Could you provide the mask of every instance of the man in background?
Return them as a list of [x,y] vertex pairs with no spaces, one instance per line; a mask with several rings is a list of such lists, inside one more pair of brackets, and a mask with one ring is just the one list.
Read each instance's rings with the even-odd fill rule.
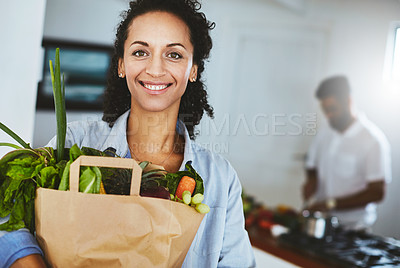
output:
[[327,127],[320,129],[309,149],[306,165],[307,178],[303,188],[303,198],[308,205],[308,209],[315,211],[330,211],[332,216],[336,216],[343,227],[347,229],[362,230],[368,230],[376,220],[376,203],[384,199],[386,183],[391,180],[390,147],[388,142],[382,131],[364,116],[354,110],[352,103],[349,84],[347,78],[343,76],[334,76],[321,82],[316,92],[316,96],[320,102],[323,111],[329,123]]

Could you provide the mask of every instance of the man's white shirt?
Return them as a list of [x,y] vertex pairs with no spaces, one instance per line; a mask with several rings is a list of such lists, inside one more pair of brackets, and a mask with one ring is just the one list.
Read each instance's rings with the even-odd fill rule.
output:
[[[355,194],[365,189],[368,183],[385,179],[386,183],[391,181],[391,165],[390,146],[383,132],[363,115],[358,114],[356,119],[347,130],[341,133],[328,126],[323,127],[318,133],[311,144],[307,157],[306,166],[307,169],[316,169],[318,174],[318,189],[315,195],[316,201],[322,201],[331,198],[339,198]],[[376,204],[371,203],[363,208],[338,211],[333,211],[333,215],[337,216],[340,222],[348,227],[353,229],[366,228],[370,227],[376,220]]]

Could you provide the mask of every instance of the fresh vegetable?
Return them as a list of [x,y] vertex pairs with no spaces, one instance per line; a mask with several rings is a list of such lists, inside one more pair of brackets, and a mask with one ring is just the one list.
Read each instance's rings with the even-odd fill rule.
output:
[[205,204],[201,203],[199,204],[197,204],[195,208],[199,213],[205,214],[209,212],[210,210],[209,206]]
[[59,190],[65,191],[69,189],[69,174],[70,166],[72,162],[71,160],[69,161],[68,161],[63,171],[60,182],[58,189]]
[[187,204],[188,206],[191,202],[191,192],[187,190],[182,193],[182,197],[183,203]]
[[79,191],[85,193],[100,193],[101,175],[101,173],[98,167],[86,167],[84,171],[81,174],[79,181]]
[[25,227],[29,228],[31,232],[34,232],[34,202],[36,187],[43,187],[55,189],[58,188],[67,162],[67,158],[64,154],[64,148],[66,129],[65,98],[65,92],[64,81],[61,82],[59,51],[57,48],[56,55],[55,69],[49,61],[56,110],[57,124],[57,150],[55,151],[51,148],[45,148],[33,149],[15,133],[0,122],[0,128],[8,134],[24,148],[8,143],[2,143],[1,145],[11,146],[18,149],[7,154],[0,159],[0,218],[9,215],[9,220],[0,225],[0,230],[5,230],[9,231],[19,229]]
[[[168,199],[186,204],[194,207],[199,213],[208,213],[210,208],[206,205],[201,203],[204,199],[204,190],[203,181],[199,174],[194,169],[191,165],[191,162],[187,162],[185,166],[185,170],[174,173],[169,173],[162,169],[145,170],[150,163],[146,161],[139,163],[139,166],[143,169],[140,195],[148,197],[156,197]],[[170,194],[167,194],[168,190]],[[201,204],[198,208],[197,206]]]
[[194,179],[195,181],[195,187],[193,193],[192,191],[192,195],[194,195],[198,193],[204,194],[204,189],[203,180],[200,176],[191,165],[191,161],[188,161],[185,165],[185,170],[183,171],[179,171],[175,173],[169,173],[165,174],[166,184],[165,186],[169,189],[169,192],[175,196],[176,196],[176,192],[179,184],[181,180],[184,176],[187,176]]
[[[19,136],[6,126],[2,123],[0,121],[0,129],[4,131],[6,133],[16,141],[20,144],[21,144],[23,148],[29,149],[33,149],[27,143],[22,140]],[[18,149],[22,148],[18,146],[10,143],[1,143],[1,146],[7,146],[12,147]]]
[[153,188],[141,188],[140,193],[140,195],[146,197],[150,197],[161,198],[170,200],[171,199],[169,191],[164,187],[162,186],[156,186]]
[[102,194],[106,194],[106,193],[103,182],[101,182],[100,187],[100,192],[98,193]]
[[59,52],[59,48],[56,48],[55,63],[54,70],[53,65],[51,60],[49,61],[52,85],[53,89],[54,102],[55,106],[57,127],[57,161],[62,161],[64,154],[65,141],[66,135],[66,123],[65,100],[65,91],[64,74],[61,82],[60,61]]
[[20,149],[12,151],[7,154],[0,159],[0,217],[5,217],[9,214],[9,220],[0,225],[0,230],[11,231],[26,227],[32,232],[34,231],[34,200],[36,187],[43,187],[54,188],[58,187],[59,181],[59,175],[65,165],[65,161],[57,163],[54,156],[54,150],[51,148],[41,148],[37,149]]
[[182,199],[182,195],[184,191],[189,191],[191,196],[196,186],[196,181],[192,178],[188,176],[183,176],[180,181],[177,187],[175,194],[175,196],[179,198],[180,199]]
[[201,203],[204,199],[204,195],[200,193],[198,193],[194,195],[191,199],[191,203],[196,205],[197,204]]
[[296,230],[299,228],[300,224],[299,214],[292,208],[288,206],[284,205],[278,205],[273,208],[265,206],[262,202],[258,202],[253,196],[246,194],[243,190],[242,195],[243,206],[245,219],[245,227],[248,231],[251,228],[259,228],[267,230],[270,230],[273,225],[278,224],[290,229],[291,230]]
[[[57,150],[49,147],[33,149],[15,133],[5,125],[0,122],[0,128],[22,146],[10,143],[0,143],[0,146],[8,146],[16,149],[3,156],[0,160],[0,217],[9,217],[8,221],[0,225],[0,230],[11,231],[26,227],[34,234],[34,200],[37,187],[41,187],[66,191],[69,190],[69,175],[71,163],[81,155],[104,156],[116,157],[114,148],[107,148],[104,152],[91,148],[74,145],[70,148],[65,148],[66,126],[64,75],[61,80],[59,52],[57,47],[54,69],[51,61],[49,62],[53,89],[57,123]],[[176,191],[182,178],[186,176],[190,177],[195,181],[193,189],[190,189],[190,195],[203,194],[204,190],[202,179],[188,162],[185,166],[187,170],[174,173],[168,173],[164,170],[152,170],[143,174],[141,188],[141,195],[171,199],[177,201],[182,200],[174,195]],[[79,191],[87,193],[129,194],[132,171],[127,169],[88,167],[81,167],[79,182]],[[192,199],[186,197],[185,202],[193,206],[202,203],[194,203]],[[141,166],[146,166],[149,162],[142,162]]]
[[[17,150],[11,151],[0,159],[0,217],[4,217],[9,216],[9,220],[0,225],[0,230],[4,230],[11,231],[26,227],[33,233],[34,231],[34,204],[35,192],[37,187],[44,187],[53,189],[68,190],[69,186],[69,171],[70,165],[77,157],[83,153],[77,146],[73,146],[65,156],[64,151],[65,138],[66,130],[65,97],[64,81],[61,82],[59,52],[57,48],[56,53],[55,69],[49,61],[50,66],[57,120],[57,150],[50,148],[45,148],[33,149],[15,133],[4,124],[0,123],[0,129],[11,136],[15,140],[23,147],[10,143],[0,143],[0,146],[9,146]],[[80,182],[80,187],[81,191],[93,193],[100,191],[101,181],[101,174],[98,168],[94,167],[83,167]],[[94,148],[86,150],[93,153]]]
[[[12,151],[8,153],[0,159],[0,217],[5,217],[9,215],[9,221],[0,225],[0,230],[11,231],[26,227],[32,232],[34,232],[34,201],[36,188],[41,187],[53,189],[65,190],[69,190],[69,171],[70,165],[78,156],[83,154],[75,144],[70,149],[66,148],[63,160],[57,162],[56,157],[56,150],[49,147],[34,149],[20,149]],[[90,193],[99,193],[100,187],[101,173],[97,167],[82,167],[80,178],[80,191]],[[97,154],[101,155],[102,151],[97,151]],[[70,157],[68,162],[68,153]]]
[[130,169],[122,169],[104,168],[100,168],[104,176],[102,181],[104,186],[105,191],[107,194],[128,195],[130,194],[130,187],[132,175],[132,170]]

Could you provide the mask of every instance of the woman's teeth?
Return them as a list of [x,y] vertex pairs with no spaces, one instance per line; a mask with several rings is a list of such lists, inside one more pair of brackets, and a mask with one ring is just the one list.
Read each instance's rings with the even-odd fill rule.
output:
[[145,88],[150,89],[148,90],[153,90],[157,91],[162,90],[168,87],[168,85],[167,84],[163,85],[157,85],[143,84]]

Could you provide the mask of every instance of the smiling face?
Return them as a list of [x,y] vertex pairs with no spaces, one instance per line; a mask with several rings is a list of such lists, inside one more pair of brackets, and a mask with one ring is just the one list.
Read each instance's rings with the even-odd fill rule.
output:
[[146,13],[135,18],[128,29],[128,35],[124,45],[124,57],[119,60],[118,73],[126,77],[128,87],[132,97],[131,103],[133,107],[153,112],[162,111],[166,109],[174,109],[179,110],[180,100],[185,91],[188,81],[196,79],[197,73],[197,67],[193,62],[193,46],[190,40],[190,35],[188,27],[181,19],[170,13],[157,11]]

